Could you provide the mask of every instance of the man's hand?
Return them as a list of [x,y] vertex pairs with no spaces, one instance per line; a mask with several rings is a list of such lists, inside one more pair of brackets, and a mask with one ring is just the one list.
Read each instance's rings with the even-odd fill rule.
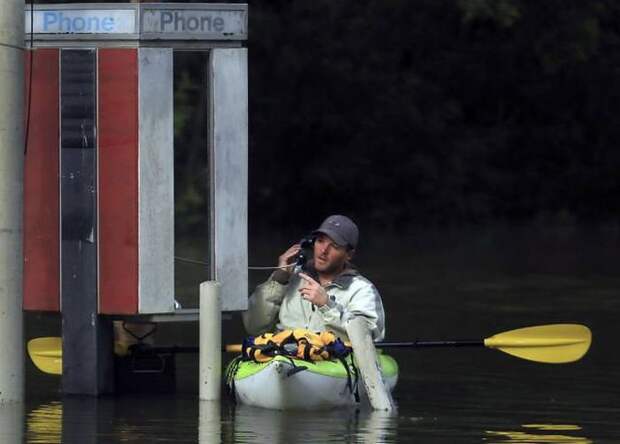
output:
[[295,256],[299,253],[301,248],[299,243],[292,246],[281,255],[279,256],[278,261],[278,268],[285,269],[288,271],[292,271],[292,267],[294,264],[294,260]]
[[299,290],[302,297],[318,307],[325,305],[328,301],[328,297],[326,292],[324,288],[315,280],[306,274],[304,273],[299,273],[299,275],[305,282],[303,286]]

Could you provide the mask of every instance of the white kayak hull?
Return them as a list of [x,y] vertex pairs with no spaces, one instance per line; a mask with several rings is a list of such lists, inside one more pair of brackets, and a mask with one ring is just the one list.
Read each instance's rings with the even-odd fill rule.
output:
[[[315,368],[313,363],[296,360],[292,362],[284,358],[277,358],[266,364],[262,364],[260,370],[248,376],[234,379],[234,392],[237,402],[246,405],[278,410],[297,409],[311,410],[351,406],[357,403],[355,393],[356,376],[351,374],[350,382],[346,375],[331,375],[321,371],[321,367]],[[397,370],[384,377],[385,386],[391,391],[397,383],[398,375]],[[362,403],[368,403],[361,379],[357,383],[359,390],[359,397]],[[307,370],[292,372],[296,367],[307,366]],[[259,365],[253,363],[249,365]]]

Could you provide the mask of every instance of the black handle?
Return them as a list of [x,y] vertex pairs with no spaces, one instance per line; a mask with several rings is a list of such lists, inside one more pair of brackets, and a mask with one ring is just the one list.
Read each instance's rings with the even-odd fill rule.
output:
[[375,343],[376,348],[422,348],[427,347],[429,348],[434,347],[484,347],[484,340],[442,341],[433,341],[418,340],[411,342],[383,342]]

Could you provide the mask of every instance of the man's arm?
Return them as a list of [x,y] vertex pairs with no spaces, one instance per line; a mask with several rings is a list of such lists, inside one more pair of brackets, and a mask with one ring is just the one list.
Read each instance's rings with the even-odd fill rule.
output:
[[257,335],[274,330],[278,317],[280,306],[288,285],[277,280],[277,272],[271,276],[269,280],[258,286],[254,292],[250,297],[248,305],[248,310],[242,313],[242,318],[244,326],[247,332],[252,335]]
[[292,267],[291,263],[300,250],[300,244],[295,244],[278,257],[278,268],[265,283],[259,285],[249,299],[248,310],[242,313],[242,318],[246,331],[252,335],[258,335],[267,332],[274,331],[283,297],[287,289],[289,280],[291,276],[290,269]]

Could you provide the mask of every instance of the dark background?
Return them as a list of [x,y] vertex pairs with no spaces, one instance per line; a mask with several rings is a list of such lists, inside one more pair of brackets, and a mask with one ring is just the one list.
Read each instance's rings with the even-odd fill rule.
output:
[[421,0],[380,1],[249,1],[250,174],[249,201],[251,235],[285,227],[311,228],[329,213],[340,212],[352,216],[366,231],[386,228],[400,233],[424,227],[506,224],[584,225],[617,224],[619,215],[614,196],[618,195],[620,170],[619,132],[620,90],[620,4],[614,1]]
[[[329,213],[345,213],[358,221],[364,232],[385,229],[400,233],[426,227],[485,226],[503,224],[618,226],[619,211],[614,202],[619,190],[620,164],[619,137],[620,85],[620,4],[613,0],[524,0],[302,1],[249,1],[250,178],[249,195],[250,235],[263,235],[272,230],[309,230]],[[195,86],[204,72],[201,58],[188,59],[174,68],[186,85],[177,89],[176,143],[177,193],[177,229],[188,236],[204,231],[204,221],[197,215],[206,213],[204,162],[195,162],[204,150],[204,138],[197,129],[205,125],[205,90]]]
[[[520,222],[543,218],[553,222],[591,222],[618,218],[613,198],[618,192],[620,167],[618,109],[620,105],[618,43],[619,3],[611,1],[419,1],[285,2],[250,3],[251,173],[251,221],[295,223],[301,214],[321,215],[340,210],[364,222],[401,230],[413,225],[485,224],[500,221]],[[286,205],[272,204],[279,197]]]

